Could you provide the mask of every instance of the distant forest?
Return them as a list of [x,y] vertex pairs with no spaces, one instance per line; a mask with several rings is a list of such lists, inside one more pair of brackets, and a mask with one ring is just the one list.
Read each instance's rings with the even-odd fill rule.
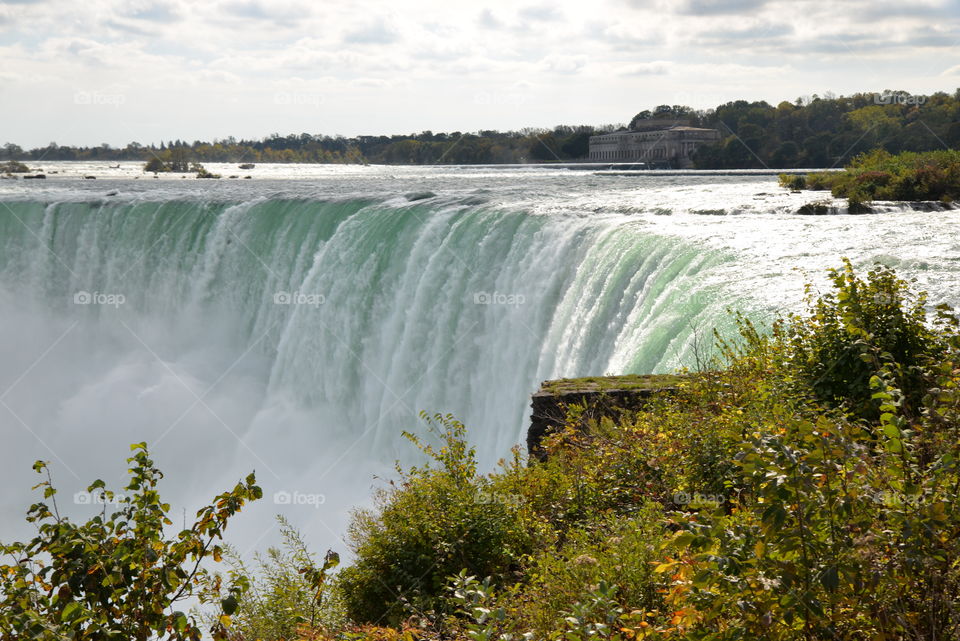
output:
[[417,164],[476,164],[568,162],[587,159],[590,135],[642,127],[645,120],[671,120],[677,123],[721,130],[721,141],[698,149],[694,164],[701,169],[823,167],[839,166],[860,153],[880,147],[893,153],[960,147],[960,88],[951,95],[942,91],[926,97],[899,92],[864,93],[847,96],[814,96],[772,106],[766,102],[733,101],[709,110],[697,110],[684,106],[663,105],[636,115],[628,125],[590,126],[558,126],[552,129],[526,129],[506,132],[492,131],[437,133],[427,131],[411,135],[336,137],[306,133],[285,135],[273,134],[260,140],[169,141],[147,146],[134,142],[121,149],[105,144],[95,147],[49,146],[27,150],[9,142],[0,149],[0,158],[36,162],[44,160],[143,160],[159,157],[162,161]]

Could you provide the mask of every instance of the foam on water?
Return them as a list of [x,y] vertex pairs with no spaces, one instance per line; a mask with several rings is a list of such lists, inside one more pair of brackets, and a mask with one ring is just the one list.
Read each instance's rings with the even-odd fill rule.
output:
[[[29,504],[30,462],[51,458],[66,501],[95,477],[119,483],[127,443],[147,440],[167,474],[169,498],[190,508],[256,467],[267,498],[240,521],[235,536],[243,549],[271,540],[271,514],[283,510],[319,544],[338,547],[349,507],[368,502],[374,474],[389,475],[393,460],[411,455],[399,431],[416,427],[419,410],[451,412],[466,422],[487,468],[523,439],[529,395],[544,378],[668,370],[693,361],[691,336],[731,328],[726,308],[738,308],[761,320],[777,309],[796,309],[805,279],[818,279],[845,254],[861,264],[881,259],[920,281],[938,301],[956,302],[958,236],[953,213],[890,212],[875,216],[801,217],[792,212],[817,195],[787,193],[765,176],[604,176],[572,171],[423,168],[322,168],[305,181],[272,166],[254,180],[209,182],[111,178],[82,182],[70,176],[92,170],[66,165],[43,185],[4,181],[0,186],[0,418],[5,446],[1,452],[4,522]],[[294,493],[324,496],[324,505],[282,505]]]

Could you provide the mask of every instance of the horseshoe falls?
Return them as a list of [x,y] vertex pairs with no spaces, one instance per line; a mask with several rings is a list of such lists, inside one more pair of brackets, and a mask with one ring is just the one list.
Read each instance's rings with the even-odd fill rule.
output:
[[41,186],[4,185],[0,193],[0,427],[3,431],[2,470],[4,521],[14,522],[27,506],[33,459],[51,460],[67,510],[82,514],[91,507],[71,498],[97,477],[121,487],[128,444],[145,440],[166,476],[166,498],[190,511],[255,468],[266,496],[238,521],[240,547],[272,539],[273,513],[284,512],[316,542],[339,549],[350,509],[368,503],[373,489],[392,476],[394,460],[416,460],[401,431],[423,431],[419,411],[451,413],[465,422],[486,470],[524,439],[530,395],[542,380],[564,376],[660,372],[695,364],[694,339],[709,343],[713,328],[730,333],[729,307],[763,322],[773,313],[798,309],[806,281],[822,282],[823,271],[847,255],[860,264],[885,261],[930,290],[934,301],[952,302],[959,274],[952,212],[891,211],[871,216],[797,217],[798,196],[779,191],[772,176],[602,177],[567,171],[352,168],[310,177],[296,175],[206,186],[195,181],[148,181],[119,176],[95,186],[61,180]]

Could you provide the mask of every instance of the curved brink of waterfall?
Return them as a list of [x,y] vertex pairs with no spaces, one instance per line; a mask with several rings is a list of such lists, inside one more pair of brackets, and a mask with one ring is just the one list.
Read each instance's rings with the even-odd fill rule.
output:
[[[648,224],[622,216],[543,216],[462,199],[325,201],[265,198],[244,202],[191,201],[8,203],[11,215],[0,216],[0,279],[3,295],[42,309],[65,322],[75,322],[102,364],[114,343],[119,354],[139,344],[194,378],[199,390],[216,383],[221,373],[201,357],[215,345],[231,355],[217,365],[232,367],[248,353],[256,364],[244,363],[262,406],[283,405],[309,411],[320,408],[327,421],[310,429],[346,437],[363,435],[363,451],[394,459],[400,430],[410,428],[418,410],[452,412],[467,423],[484,459],[489,462],[523,439],[529,395],[543,379],[564,376],[659,372],[692,362],[690,334],[726,324],[726,293],[708,278],[710,270],[731,257],[653,232]],[[268,439],[261,421],[248,417],[235,429],[242,438]],[[75,298],[85,293],[93,304],[78,304]]]

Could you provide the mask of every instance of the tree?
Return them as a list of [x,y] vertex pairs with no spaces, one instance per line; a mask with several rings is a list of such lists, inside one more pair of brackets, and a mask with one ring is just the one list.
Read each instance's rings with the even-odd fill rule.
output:
[[162,160],[158,157],[154,156],[145,164],[143,172],[152,172],[154,173],[170,171],[170,170]]
[[[47,478],[35,487],[42,489],[44,499],[29,508],[26,521],[36,525],[37,534],[31,541],[0,545],[0,553],[11,558],[10,563],[0,565],[0,640],[7,641],[18,639],[95,641],[119,639],[141,641],[155,639],[199,641],[202,633],[193,617],[173,608],[177,602],[201,595],[200,584],[208,572],[200,566],[206,558],[219,562],[223,551],[219,542],[230,518],[240,511],[245,503],[262,497],[253,474],[197,512],[196,522],[169,539],[163,529],[173,525],[167,515],[171,506],[161,502],[157,487],[162,475],[149,457],[145,442],[132,445],[133,456],[128,458],[130,479],[123,495],[107,490],[103,481],[96,480],[82,496],[105,505],[102,513],[80,525],[60,515],[47,463],[39,460],[32,467]],[[225,639],[231,616],[248,584],[246,577],[236,575],[220,604],[222,611],[211,630],[214,639]],[[201,592],[206,600],[217,600],[224,590],[218,580],[212,589]],[[107,517],[106,504],[114,503],[120,508]]]

